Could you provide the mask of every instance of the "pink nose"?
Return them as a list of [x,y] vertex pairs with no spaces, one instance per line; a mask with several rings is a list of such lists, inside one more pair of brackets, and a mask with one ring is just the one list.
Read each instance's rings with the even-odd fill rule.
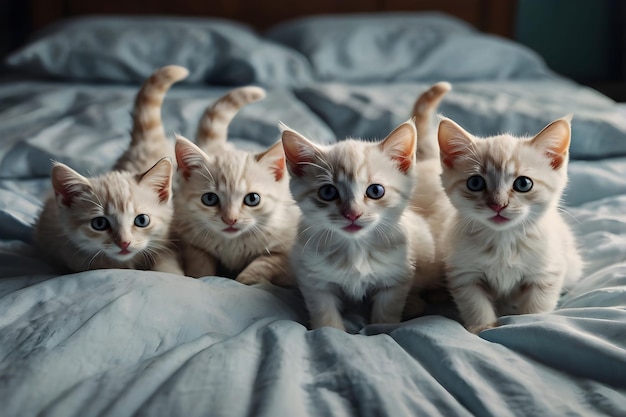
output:
[[356,220],[361,217],[362,213],[358,213],[355,211],[349,210],[351,211],[345,211],[342,213],[344,217],[354,222]]
[[488,205],[491,209],[497,213],[498,213],[508,206],[495,203],[489,203]]
[[119,245],[119,246],[122,250],[126,250],[129,247],[130,243],[129,241],[124,241],[126,242],[121,242]]
[[237,218],[226,218],[222,217],[223,222],[228,225],[231,226],[232,226],[237,222]]

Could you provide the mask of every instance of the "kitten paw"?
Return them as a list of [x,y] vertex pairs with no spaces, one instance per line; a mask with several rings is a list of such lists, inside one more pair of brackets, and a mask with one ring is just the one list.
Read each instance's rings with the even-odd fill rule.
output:
[[324,321],[312,320],[311,322],[310,329],[312,330],[321,329],[319,328],[329,327],[337,329],[344,331],[346,331],[346,327],[343,321],[334,321],[332,320],[328,321]]
[[254,276],[250,274],[241,273],[236,277],[236,281],[246,285],[264,284],[268,284],[271,282],[269,281],[263,277],[258,276]]
[[474,325],[468,326],[466,327],[468,331],[474,334],[478,334],[484,330],[490,329],[493,328],[498,327],[498,323],[494,321],[494,323],[485,324],[481,325]]

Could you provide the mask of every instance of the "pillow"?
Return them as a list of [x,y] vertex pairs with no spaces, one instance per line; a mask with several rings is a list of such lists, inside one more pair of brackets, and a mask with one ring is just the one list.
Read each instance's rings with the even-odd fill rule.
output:
[[440,80],[457,81],[483,79],[543,78],[553,76],[541,58],[529,49],[504,39],[479,33],[467,24],[455,18],[439,13],[384,13],[340,16],[328,16],[305,18],[279,25],[268,32],[266,38],[289,46],[300,52],[310,60],[317,80],[354,82],[411,81],[435,82]]
[[182,65],[191,71],[186,82],[225,85],[260,84],[268,86],[279,85],[296,85],[310,80],[310,69],[306,59],[297,52],[261,39],[249,27],[221,19],[156,17],[85,17],[63,21],[41,32],[38,38],[8,57],[6,63],[9,68],[39,76],[86,81],[100,81],[126,83],[142,83],[156,68],[170,64]]

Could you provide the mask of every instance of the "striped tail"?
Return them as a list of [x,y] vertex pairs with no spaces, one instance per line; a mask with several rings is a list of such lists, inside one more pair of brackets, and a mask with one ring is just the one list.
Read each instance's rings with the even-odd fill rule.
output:
[[153,166],[157,161],[166,156],[173,157],[173,145],[169,143],[162,124],[161,109],[164,98],[167,92],[174,83],[187,77],[189,72],[186,68],[175,65],[170,65],[158,69],[146,80],[137,95],[132,113],[133,126],[131,132],[131,142],[129,147],[123,155],[119,158],[114,167],[115,170],[127,170],[137,172],[142,172]]
[[228,126],[239,110],[244,106],[262,99],[265,97],[265,90],[259,87],[250,86],[233,89],[219,99],[206,109],[199,123],[196,138],[196,144],[201,148],[205,148],[214,143],[221,143],[226,142],[227,138]]
[[453,87],[447,82],[438,82],[422,93],[416,101],[413,108],[413,117],[415,120],[418,136],[418,143],[416,156],[418,161],[434,158],[439,158],[439,148],[437,140],[437,133],[435,113],[442,98]]

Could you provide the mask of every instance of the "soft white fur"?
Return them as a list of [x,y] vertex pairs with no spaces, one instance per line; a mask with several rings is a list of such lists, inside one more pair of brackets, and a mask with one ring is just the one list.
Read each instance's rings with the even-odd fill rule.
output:
[[[52,182],[55,193],[47,201],[36,227],[35,241],[43,256],[50,262],[76,272],[90,269],[113,268],[151,269],[172,273],[182,274],[176,254],[169,246],[169,229],[173,211],[171,196],[171,185],[172,165],[170,159],[163,159],[143,175],[114,171],[95,178],[86,178],[60,162],[55,164],[52,171]],[[100,231],[91,228],[91,219],[101,216],[106,217],[111,224],[111,229]],[[133,224],[138,214],[148,215],[151,221],[147,227],[138,227]],[[129,242],[128,253],[122,251],[121,242]]]
[[[282,147],[279,142],[263,153],[256,154],[236,149],[226,143],[212,145],[209,155],[182,136],[178,136],[176,146],[178,165],[178,177],[175,196],[175,230],[179,237],[183,255],[186,275],[197,277],[215,275],[220,265],[235,275],[238,281],[247,284],[270,282],[285,285],[290,283],[287,258],[295,237],[299,211],[291,197],[288,186],[289,179],[285,167]],[[219,195],[220,203],[214,206],[205,206],[202,201],[202,195],[209,192]],[[250,207],[244,204],[245,195],[257,192],[261,198],[259,206]],[[225,219],[236,219],[237,232],[224,231],[229,227]]]
[[[298,133],[283,126],[283,144],[291,176],[290,189],[302,212],[298,228],[298,237],[290,258],[293,270],[309,311],[312,329],[327,326],[345,329],[341,313],[344,296],[359,301],[369,296],[372,300],[371,321],[375,323],[399,322],[407,294],[415,279],[420,280],[434,261],[434,244],[428,225],[418,214],[407,209],[415,183],[414,167],[415,163],[416,131],[412,122],[406,122],[379,143],[371,143],[355,140],[345,140],[329,146],[316,145]],[[336,201],[326,202],[318,196],[318,190],[325,184],[332,184],[338,189],[340,197]],[[377,200],[366,197],[366,188],[373,183],[385,186],[385,195]],[[362,228],[354,233],[343,230],[353,221],[343,215],[346,210],[363,214],[353,222]]]
[[[199,122],[195,145],[182,136],[178,136],[175,151],[178,164],[178,171],[175,195],[175,229],[178,236],[186,274],[195,277],[215,275],[221,266],[221,272],[234,277],[241,283],[250,284],[271,282],[281,285],[293,285],[287,258],[295,238],[299,211],[289,193],[288,178],[282,146],[278,142],[262,153],[252,153],[238,149],[227,141],[228,126],[241,107],[262,99],[266,92],[260,87],[246,86],[230,90],[207,108]],[[216,193],[220,202],[212,206],[205,205],[201,200],[204,193]],[[245,198],[250,192],[260,195],[260,203],[256,206],[245,205]]]
[[[548,312],[555,308],[564,283],[572,283],[581,276],[583,264],[577,250],[573,234],[559,212],[558,204],[567,180],[567,165],[570,136],[570,118],[564,118],[553,122],[533,138],[519,138],[508,135],[477,139],[449,119],[442,119],[439,130],[439,140],[443,168],[442,179],[445,190],[456,210],[453,227],[449,229],[448,240],[451,250],[446,262],[448,284],[466,327],[474,333],[495,326],[499,315]],[[473,175],[481,175],[486,179],[487,190],[478,192],[469,191],[465,182]],[[518,176],[530,177],[534,184],[529,192],[523,193],[513,190],[513,183]],[[509,221],[496,223],[493,219],[496,212],[488,206],[488,202],[506,206],[499,214]]]
[[[150,269],[182,275],[178,254],[171,243],[169,233],[173,215],[172,192],[171,188],[173,171],[171,159],[165,157],[173,154],[162,125],[161,106],[166,93],[173,83],[186,77],[189,71],[179,66],[171,65],[157,69],[145,82],[136,97],[132,115],[133,123],[130,145],[117,161],[112,172],[93,178],[86,178],[62,163],[55,163],[51,174],[54,193],[46,202],[36,227],[35,242],[43,256],[51,262],[73,271],[102,268],[123,268]],[[110,229],[97,231],[90,225],[94,217],[106,217],[111,225]],[[134,224],[135,218],[141,214],[149,215],[150,221],[148,227],[139,227]]]

